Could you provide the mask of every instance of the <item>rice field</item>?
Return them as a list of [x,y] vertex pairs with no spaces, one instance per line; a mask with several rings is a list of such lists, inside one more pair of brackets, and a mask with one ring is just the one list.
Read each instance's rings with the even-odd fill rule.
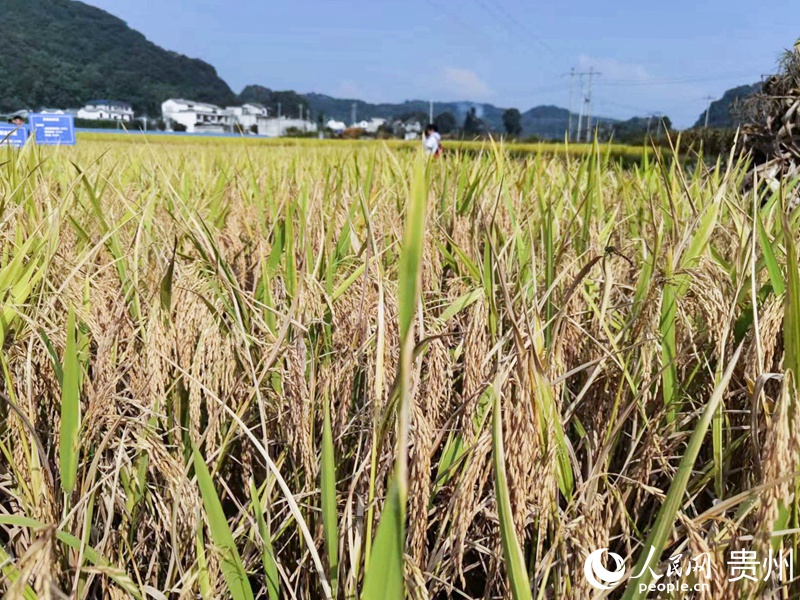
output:
[[[130,132],[116,132],[110,131],[105,133],[89,132],[80,132],[76,135],[81,142],[104,142],[107,147],[111,143],[123,143],[137,145],[144,143],[151,145],[190,146],[238,147],[243,146],[265,148],[302,148],[306,149],[335,148],[339,149],[346,148],[353,150],[364,147],[382,147],[399,151],[417,151],[421,142],[394,139],[378,140],[370,139],[358,140],[298,138],[270,138],[247,136],[236,137],[232,136],[218,137],[198,134],[178,135],[166,135],[162,133]],[[576,143],[534,142],[500,141],[500,145],[509,155],[517,157],[544,153],[553,156],[583,156],[592,150],[592,144]],[[653,153],[653,149],[646,149],[642,146],[609,143],[602,146],[602,152],[609,158],[629,164],[641,160],[646,152]],[[445,139],[442,143],[445,152],[464,154],[489,150],[489,142],[478,140],[455,140]]]
[[[800,289],[795,220],[783,207],[787,190],[740,194],[745,165],[734,159],[686,170],[673,156],[641,154],[626,166],[604,145],[558,154],[539,149],[523,155],[492,144],[429,161],[412,149],[376,143],[341,144],[169,143],[84,136],[76,149],[0,148],[0,565],[6,598],[349,599],[793,598],[800,588],[790,577],[735,577],[730,564],[743,551],[757,553],[759,566],[795,547],[800,529],[800,409],[796,375],[800,369]],[[627,568],[600,590],[587,576],[587,556],[604,548],[624,558]],[[703,569],[673,567],[703,556]],[[616,571],[608,554],[599,573]]]

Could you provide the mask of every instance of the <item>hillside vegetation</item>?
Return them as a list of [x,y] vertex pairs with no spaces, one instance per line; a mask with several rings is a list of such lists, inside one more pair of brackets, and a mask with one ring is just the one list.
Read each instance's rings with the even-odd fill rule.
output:
[[722,97],[710,103],[710,107],[700,115],[693,128],[705,127],[706,112],[708,112],[708,127],[712,128],[727,129],[735,128],[742,124],[741,116],[737,113],[737,107],[740,102],[752,96],[759,91],[761,84],[755,84],[738,86],[725,91]]
[[112,98],[131,102],[138,113],[159,115],[161,102],[168,97],[183,97],[223,104],[235,101],[235,95],[210,64],[159,48],[113,15],[84,3],[70,0],[1,0],[0,5],[0,21],[2,28],[0,39],[0,71],[2,78],[0,89],[0,112],[24,108],[57,107],[62,108],[77,107],[94,98]]

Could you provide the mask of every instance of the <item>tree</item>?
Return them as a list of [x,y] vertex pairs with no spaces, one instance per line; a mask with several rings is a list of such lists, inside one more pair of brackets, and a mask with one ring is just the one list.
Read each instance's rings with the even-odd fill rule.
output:
[[448,134],[453,132],[458,128],[457,121],[451,112],[442,112],[434,118],[434,123],[442,134]]
[[394,126],[391,121],[387,121],[378,127],[377,134],[378,138],[384,139],[388,139],[396,137]]
[[521,114],[519,110],[515,108],[510,108],[503,112],[502,119],[506,133],[511,136],[519,136],[522,132]]
[[485,128],[482,120],[477,115],[476,107],[471,107],[467,113],[463,127],[464,134],[468,136],[478,136],[482,134]]

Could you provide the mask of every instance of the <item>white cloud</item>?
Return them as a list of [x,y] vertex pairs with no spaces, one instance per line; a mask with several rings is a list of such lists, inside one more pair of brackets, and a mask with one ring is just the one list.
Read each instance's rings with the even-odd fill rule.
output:
[[488,85],[472,70],[453,67],[446,67],[444,71],[443,85],[447,88],[448,96],[468,99],[473,100],[483,99],[493,94]]
[[603,80],[619,80],[639,82],[646,82],[652,78],[644,66],[639,64],[622,62],[615,59],[609,58],[594,57],[585,55],[581,55],[578,60],[578,71],[587,71],[591,68],[598,72],[602,73]]

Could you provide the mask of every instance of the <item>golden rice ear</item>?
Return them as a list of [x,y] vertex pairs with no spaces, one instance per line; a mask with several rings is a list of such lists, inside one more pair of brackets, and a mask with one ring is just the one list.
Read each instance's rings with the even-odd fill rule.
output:
[[[797,297],[793,221],[780,222],[780,194],[764,202],[739,194],[742,165],[686,168],[683,155],[614,146],[530,145],[449,143],[445,159],[426,163],[430,178],[417,175],[414,198],[427,200],[427,228],[408,216],[414,160],[401,146],[325,142],[148,138],[146,144],[113,137],[83,138],[77,149],[0,151],[0,521],[8,539],[0,550],[7,587],[29,599],[54,587],[66,594],[116,598],[161,593],[187,599],[231,596],[231,548],[235,546],[255,596],[311,598],[363,596],[364,577],[370,568],[375,596],[384,598],[379,545],[393,549],[394,594],[421,598],[524,596],[526,577],[536,597],[595,597],[597,591],[582,575],[586,555],[606,546],[633,565],[652,530],[662,542],[659,569],[672,549],[711,554],[713,584],[703,600],[777,593],[777,582],[752,591],[726,581],[724,541],[780,528],[782,517],[797,512],[793,475],[800,452],[800,409],[783,373],[796,359]],[[62,422],[64,375],[80,364],[79,421]],[[78,443],[73,493],[62,492],[61,435]],[[413,273],[399,265],[406,221],[415,244]],[[497,372],[507,372],[499,414],[488,387]],[[744,355],[724,387],[719,381],[740,342]],[[378,525],[405,514],[390,530],[391,544],[377,543]],[[510,573],[505,556],[513,533],[522,556]],[[399,451],[408,453],[407,478],[391,478]],[[713,391],[721,409],[710,418],[704,412]],[[208,467],[200,483],[191,447]],[[75,332],[71,358],[65,367],[68,330]],[[672,296],[674,310],[662,310],[662,299]],[[407,502],[392,481],[408,485]],[[673,511],[657,518],[668,497]]]

